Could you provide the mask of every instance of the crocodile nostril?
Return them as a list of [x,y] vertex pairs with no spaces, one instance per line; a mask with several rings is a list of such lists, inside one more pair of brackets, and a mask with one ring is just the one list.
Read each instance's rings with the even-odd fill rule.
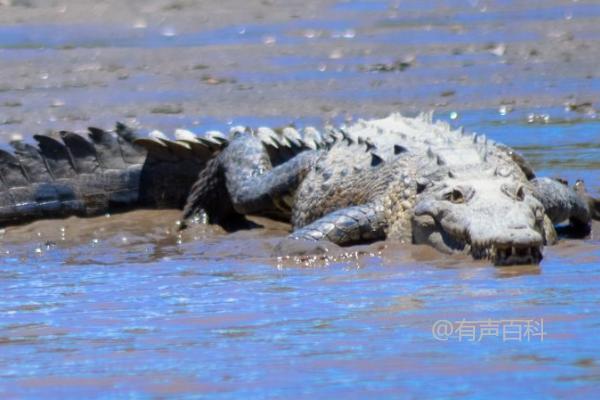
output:
[[519,230],[527,229],[528,227],[528,226],[524,224],[520,224],[518,225],[513,225],[509,226],[510,229]]

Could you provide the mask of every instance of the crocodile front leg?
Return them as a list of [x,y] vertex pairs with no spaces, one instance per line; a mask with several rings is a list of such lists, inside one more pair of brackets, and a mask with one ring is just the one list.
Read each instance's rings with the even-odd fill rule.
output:
[[260,140],[250,135],[237,137],[220,156],[220,162],[224,170],[227,190],[231,198],[235,211],[241,214],[256,214],[271,210],[281,204],[286,195],[293,194],[301,181],[314,164],[321,153],[317,151],[305,151],[280,165],[273,168],[266,149]]
[[326,240],[339,245],[349,245],[355,243],[367,241],[371,241],[385,238],[385,228],[386,226],[383,208],[375,203],[354,206],[334,211],[313,222],[310,224],[296,230],[290,235],[290,238],[313,241],[320,240]]
[[543,205],[548,216],[554,225],[569,220],[571,229],[568,233],[578,236],[588,234],[590,230],[590,224],[592,217],[590,207],[587,201],[567,184],[555,179],[545,178],[532,179],[533,190],[533,194]]

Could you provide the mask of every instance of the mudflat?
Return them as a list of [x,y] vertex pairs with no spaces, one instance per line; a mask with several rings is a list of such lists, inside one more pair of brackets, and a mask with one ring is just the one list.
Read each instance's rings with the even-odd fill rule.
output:
[[595,1],[539,1],[517,2],[461,1],[404,2],[370,1],[231,1],[214,2],[175,0],[167,1],[14,1],[0,5],[0,55],[3,63],[0,78],[0,130],[4,138],[13,133],[29,134],[52,129],[81,129],[88,125],[111,126],[115,119],[138,122],[148,128],[221,126],[230,121],[289,123],[303,121],[318,122],[359,117],[384,116],[395,110],[410,113],[433,109],[439,112],[480,109],[567,108],[584,115],[593,112],[598,88],[597,63],[600,53],[597,23],[600,16]]

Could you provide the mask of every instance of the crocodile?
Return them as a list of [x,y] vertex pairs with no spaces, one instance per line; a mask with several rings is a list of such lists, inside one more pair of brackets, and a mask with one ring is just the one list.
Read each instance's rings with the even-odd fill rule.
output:
[[487,259],[497,265],[536,264],[541,261],[544,246],[557,242],[555,225],[568,221],[568,233],[582,237],[590,233],[591,219],[599,219],[600,202],[588,194],[583,183],[578,181],[573,188],[560,179],[538,178],[529,164],[515,150],[479,135],[469,134],[440,121],[434,122],[431,114],[422,114],[414,118],[393,114],[386,118],[375,120],[361,120],[349,126],[327,127],[321,132],[308,126],[302,134],[292,126],[280,129],[233,127],[229,136],[214,131],[200,137],[183,130],[175,131],[175,141],[156,131],[140,138],[130,127],[118,123],[114,133],[90,127],[89,140],[73,132],[35,136],[38,147],[19,141],[11,142],[14,152],[0,151],[0,178],[2,182],[0,224],[10,225],[42,218],[58,218],[70,215],[88,216],[140,208],[183,208],[182,228],[197,217],[231,230],[252,226],[246,216],[261,215],[290,222],[293,229],[287,241],[331,242],[342,246],[387,239],[416,244],[425,244],[445,253],[465,253],[476,259]]

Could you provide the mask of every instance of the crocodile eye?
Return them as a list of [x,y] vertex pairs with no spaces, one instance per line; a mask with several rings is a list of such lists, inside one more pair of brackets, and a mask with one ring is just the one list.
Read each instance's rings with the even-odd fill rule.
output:
[[515,194],[516,198],[516,200],[521,201],[523,201],[525,197],[525,192],[523,186],[520,186],[517,190]]
[[465,199],[463,194],[460,190],[456,189],[455,189],[450,192],[444,195],[444,199],[453,203],[458,204],[464,203]]

